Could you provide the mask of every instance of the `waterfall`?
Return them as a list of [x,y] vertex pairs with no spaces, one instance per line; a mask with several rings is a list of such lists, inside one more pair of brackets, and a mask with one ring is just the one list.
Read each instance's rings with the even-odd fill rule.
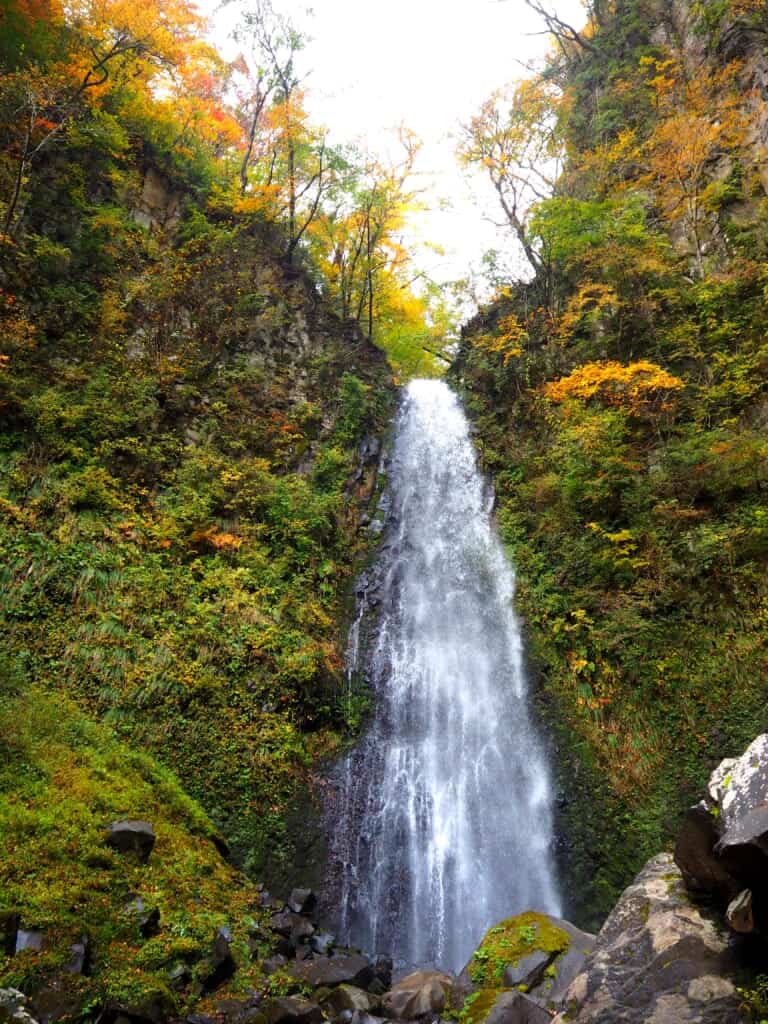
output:
[[467,421],[456,397],[442,381],[421,380],[410,383],[398,418],[388,478],[390,510],[378,563],[371,635],[367,644],[359,640],[360,618],[356,621],[348,650],[349,672],[366,674],[375,695],[374,717],[363,740],[340,768],[342,795],[333,851],[341,874],[341,929],[346,940],[373,953],[387,953],[405,965],[430,964],[460,970],[488,927],[505,916],[529,909],[560,913],[551,855],[552,826],[551,795],[545,758],[529,712],[520,629],[513,607],[514,576],[491,521],[492,497],[478,470]]

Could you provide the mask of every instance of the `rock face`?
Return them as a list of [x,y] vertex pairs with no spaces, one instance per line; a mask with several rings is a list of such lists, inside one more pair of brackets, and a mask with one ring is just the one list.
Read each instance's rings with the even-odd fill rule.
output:
[[675,860],[690,888],[712,894],[719,902],[734,930],[743,933],[768,926],[768,734],[763,734],[752,743],[741,757],[722,761],[712,774],[703,800],[688,811],[675,850]]
[[565,1011],[555,1018],[557,1024],[573,1021],[583,1024],[738,1024],[744,1021],[735,987],[729,976],[737,966],[722,928],[691,903],[679,872],[669,854],[662,854],[650,860],[633,884],[624,892],[597,937],[594,951],[565,994]]

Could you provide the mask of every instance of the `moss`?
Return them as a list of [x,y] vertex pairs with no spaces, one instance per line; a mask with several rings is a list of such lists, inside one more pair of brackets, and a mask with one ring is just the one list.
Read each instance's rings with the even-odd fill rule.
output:
[[[199,966],[210,953],[216,930],[227,923],[233,932],[233,954],[240,967],[235,984],[242,989],[258,979],[258,965],[249,966],[248,935],[255,919],[265,921],[257,890],[222,858],[213,843],[214,828],[206,815],[184,792],[175,777],[146,754],[134,754],[108,728],[89,721],[69,699],[33,688],[25,693],[0,697],[0,728],[4,755],[0,765],[0,831],[10,855],[0,858],[0,912],[18,913],[24,926],[41,929],[45,938],[43,950],[0,958],[0,985],[36,991],[55,979],[59,993],[63,984],[75,1008],[112,1002],[125,1006],[159,1005],[176,1012],[195,1002],[193,988],[171,994],[168,973],[178,961]],[[110,822],[128,816],[151,821],[157,841],[146,865],[105,847],[106,829]],[[93,968],[87,979],[60,973],[71,957],[71,944],[87,933],[92,946]],[[144,938],[129,904],[136,894],[160,912],[159,931],[151,938]]]
[[460,1024],[480,1024],[486,1018],[493,1007],[498,997],[504,992],[511,990],[503,988],[484,988],[467,996],[459,1016]]
[[548,916],[534,912],[526,912],[503,921],[489,930],[470,961],[469,971],[472,981],[483,989],[496,986],[502,981],[504,970],[507,965],[514,964],[532,952],[539,951],[556,955],[567,950],[571,941],[568,934],[553,924]]

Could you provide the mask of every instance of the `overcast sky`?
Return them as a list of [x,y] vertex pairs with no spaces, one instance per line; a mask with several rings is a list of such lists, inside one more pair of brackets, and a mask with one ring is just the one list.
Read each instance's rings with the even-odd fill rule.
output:
[[[422,239],[447,249],[445,257],[424,254],[421,261],[439,281],[463,276],[471,265],[478,265],[484,250],[501,245],[498,232],[483,217],[483,197],[476,185],[470,187],[455,161],[455,138],[460,122],[468,118],[494,89],[525,74],[520,63],[543,56],[548,44],[540,22],[521,0],[314,0],[307,16],[307,0],[274,0],[275,8],[290,14],[312,40],[301,56],[301,69],[310,72],[307,82],[309,108],[315,120],[327,126],[334,142],[363,140],[370,149],[387,151],[395,127],[402,121],[424,140],[418,184],[430,206],[416,227]],[[210,16],[212,35],[221,49],[232,26],[232,8],[216,11],[216,0],[201,0],[200,7]],[[582,0],[557,0],[554,4],[562,18],[582,24]]]

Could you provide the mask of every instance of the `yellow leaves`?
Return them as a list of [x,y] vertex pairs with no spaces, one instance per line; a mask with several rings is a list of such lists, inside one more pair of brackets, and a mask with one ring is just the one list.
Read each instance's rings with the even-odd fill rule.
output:
[[619,301],[615,289],[607,285],[600,283],[587,282],[579,288],[575,295],[570,299],[567,309],[558,320],[556,330],[558,338],[561,342],[568,342],[587,319],[594,321],[603,313],[612,314],[618,309]]
[[566,377],[545,386],[545,394],[551,401],[559,403],[574,400],[585,402],[595,399],[605,405],[627,409],[636,415],[652,410],[666,410],[673,395],[685,387],[684,382],[657,365],[645,360],[626,365],[613,361],[594,362],[582,365]]
[[520,357],[523,352],[523,347],[528,341],[528,331],[518,317],[513,314],[500,319],[496,334],[482,334],[476,338],[475,343],[479,348],[489,354],[501,356],[504,366],[508,364],[511,359]]

